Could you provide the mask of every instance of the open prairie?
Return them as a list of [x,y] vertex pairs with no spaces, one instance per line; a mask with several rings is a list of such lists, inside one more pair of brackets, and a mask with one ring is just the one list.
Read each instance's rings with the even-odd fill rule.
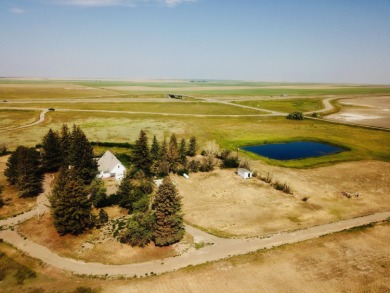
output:
[[[376,86],[252,83],[246,82],[134,81],[34,81],[0,80],[0,130],[4,130],[0,143],[13,151],[18,145],[35,146],[49,129],[59,130],[64,123],[79,125],[91,141],[133,143],[141,130],[145,130],[150,140],[155,134],[160,141],[175,133],[179,139],[197,136],[200,153],[209,141],[214,141],[222,148],[238,153],[239,158],[249,160],[251,169],[263,177],[269,176],[276,181],[288,184],[294,194],[285,194],[257,178],[244,180],[237,176],[235,169],[218,169],[210,173],[191,173],[189,179],[176,175],[172,177],[182,197],[185,221],[212,234],[224,237],[265,237],[269,234],[290,231],[390,210],[390,131],[333,123],[326,120],[345,114],[382,116],[380,124],[371,124],[362,119],[358,124],[375,125],[389,129],[389,102],[390,86]],[[179,291],[228,292],[241,292],[244,285],[247,292],[272,291],[332,292],[337,291],[389,291],[390,258],[386,244],[389,240],[389,223],[385,223],[323,237],[295,244],[235,257],[140,280],[105,280],[74,276],[34,260],[3,243],[0,248],[7,256],[1,255],[0,262],[11,258],[37,272],[37,278],[26,281],[24,285],[16,284],[11,269],[0,284],[0,289],[5,292],[18,288],[26,291],[41,288],[46,291],[52,291],[59,286],[66,291],[73,291],[78,287],[89,287],[103,291],[120,292],[145,291],[174,292]],[[39,223],[33,218],[16,227],[26,238],[49,248],[59,255],[91,262],[122,264],[167,258],[179,254],[174,248],[158,249],[152,245],[143,250],[127,247],[109,238],[106,243],[89,244],[102,236],[95,230],[81,237],[61,237],[54,231],[50,215],[46,214]],[[279,161],[269,159],[241,150],[244,145],[307,140],[325,142],[344,147],[345,151],[337,154],[299,160]],[[3,174],[8,156],[1,156],[0,161],[0,184],[5,186],[3,197],[7,203],[0,211],[0,217],[5,218],[35,208],[36,199],[20,199],[15,188],[8,185]],[[285,116],[292,111],[312,112],[324,109],[324,99],[334,99],[338,106],[331,110],[335,113],[325,119],[286,120]],[[123,210],[108,208],[109,217],[124,216]],[[183,100],[167,99],[167,93],[185,94]],[[42,122],[29,126],[47,108],[55,108],[43,114]],[[193,246],[191,236],[187,235],[185,247]],[[95,153],[101,154],[106,148],[96,146]],[[130,150],[124,148],[116,151],[130,155]],[[343,193],[358,195],[347,198]]]

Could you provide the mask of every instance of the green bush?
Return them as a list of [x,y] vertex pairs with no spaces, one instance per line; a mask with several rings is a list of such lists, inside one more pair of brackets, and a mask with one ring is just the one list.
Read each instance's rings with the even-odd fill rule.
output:
[[155,220],[154,215],[150,213],[137,213],[128,221],[126,230],[120,238],[120,242],[129,244],[132,246],[137,246],[144,247],[152,241],[153,235],[153,227]]
[[294,111],[296,112],[292,112],[287,115],[287,119],[296,120],[303,120],[304,118],[304,116],[302,112]]

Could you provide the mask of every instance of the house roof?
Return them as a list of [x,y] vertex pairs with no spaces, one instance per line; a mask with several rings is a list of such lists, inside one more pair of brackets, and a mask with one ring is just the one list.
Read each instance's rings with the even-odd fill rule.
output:
[[116,157],[116,156],[109,151],[107,150],[103,155],[98,161],[98,169],[100,172],[103,171],[111,171],[119,164],[123,166],[123,165]]

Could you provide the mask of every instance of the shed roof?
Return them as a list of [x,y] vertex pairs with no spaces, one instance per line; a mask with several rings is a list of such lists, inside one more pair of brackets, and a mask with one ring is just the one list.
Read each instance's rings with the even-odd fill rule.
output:
[[247,172],[251,173],[251,171],[247,169],[243,168],[238,168],[238,173],[242,173]]
[[107,150],[103,155],[98,161],[98,170],[101,171],[111,171],[119,164],[123,166],[121,162],[116,158],[116,156],[109,151]]

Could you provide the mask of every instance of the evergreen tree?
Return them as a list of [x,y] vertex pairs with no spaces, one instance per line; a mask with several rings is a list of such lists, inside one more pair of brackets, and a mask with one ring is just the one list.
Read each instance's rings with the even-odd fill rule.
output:
[[175,134],[172,134],[170,138],[168,152],[167,158],[168,158],[169,167],[170,171],[174,172],[177,170],[177,166],[180,160],[178,148],[177,139]]
[[86,185],[90,184],[92,180],[96,177],[97,171],[97,163],[93,156],[93,148],[91,144],[88,140],[84,132],[78,126],[74,125],[71,137],[71,142],[69,156],[69,163],[75,170],[78,175],[83,181]]
[[184,165],[187,163],[187,157],[186,159],[187,149],[186,142],[184,138],[182,139],[181,140],[179,150],[179,155],[180,163]]
[[131,183],[130,177],[125,177],[122,181],[119,187],[117,192],[117,196],[119,199],[119,205],[124,208],[128,209],[129,214],[133,213],[134,211],[141,210],[145,210],[145,206],[143,202],[142,201],[144,197],[144,193]]
[[197,145],[197,141],[195,136],[192,136],[190,139],[188,150],[188,153],[187,151],[188,156],[195,156],[197,151],[198,146]]
[[108,222],[109,220],[108,214],[107,213],[104,209],[100,209],[99,214],[99,220],[100,224],[104,224]]
[[154,241],[157,246],[164,246],[172,244],[181,240],[184,234],[183,215],[181,211],[181,199],[174,185],[167,176],[160,186],[155,196],[152,208],[154,211],[155,218],[154,233]]
[[154,134],[153,141],[151,147],[150,153],[151,155],[151,159],[155,161],[157,161],[159,158],[159,154],[160,148],[159,144],[155,135]]
[[93,218],[91,212],[91,203],[88,198],[88,193],[83,182],[79,177],[74,168],[68,169],[62,168],[56,181],[52,194],[49,199],[51,204],[51,210],[55,228],[60,235],[70,234],[77,235],[82,233],[87,229],[93,227]]
[[15,185],[19,190],[19,197],[28,197],[35,196],[42,192],[42,187],[43,175],[42,170],[40,164],[40,156],[38,152],[33,148],[28,148],[24,146],[19,146],[15,151],[10,157],[6,163],[7,167],[4,173],[8,181],[11,185]]
[[156,173],[160,176],[166,176],[169,174],[170,170],[170,166],[168,156],[168,148],[167,143],[165,137],[160,148],[160,152],[158,164]]
[[90,198],[95,208],[100,208],[106,206],[108,202],[107,195],[107,189],[106,189],[103,181],[99,179],[95,178],[92,182],[88,189],[89,192],[91,197]]
[[44,171],[49,172],[53,172],[58,171],[62,164],[63,158],[61,144],[59,135],[50,128],[48,132],[43,138],[42,145],[42,151],[41,155],[42,159],[42,167]]
[[62,166],[66,167],[67,169],[70,164],[69,159],[70,150],[71,146],[71,134],[67,124],[63,124],[60,134],[60,143],[62,158]]
[[139,138],[136,140],[133,152],[133,158],[132,156],[134,167],[141,170],[147,175],[151,174],[150,173],[152,162],[148,145],[148,139],[146,134],[142,129],[139,134]]

